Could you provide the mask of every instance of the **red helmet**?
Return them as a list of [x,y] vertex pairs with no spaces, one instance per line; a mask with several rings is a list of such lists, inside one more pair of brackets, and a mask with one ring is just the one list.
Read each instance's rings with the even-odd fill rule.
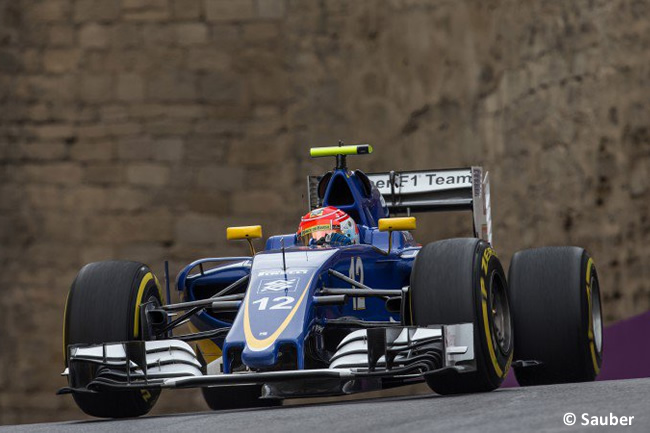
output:
[[319,244],[342,245],[354,244],[359,243],[359,230],[354,220],[346,213],[332,206],[323,208],[319,208],[312,211],[303,216],[297,232],[298,243],[308,246],[314,243]]

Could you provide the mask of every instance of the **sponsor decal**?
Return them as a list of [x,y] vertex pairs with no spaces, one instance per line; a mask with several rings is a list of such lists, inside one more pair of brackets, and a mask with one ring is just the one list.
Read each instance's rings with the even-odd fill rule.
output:
[[310,217],[317,217],[322,215],[324,211],[324,208],[320,208],[320,209],[313,210],[310,214]]
[[301,232],[301,236],[305,236],[314,232],[319,231],[331,230],[333,228],[338,228],[341,226],[335,226],[333,227],[331,223],[327,224],[322,224],[310,227],[306,229]]
[[304,279],[300,276],[294,276],[290,278],[286,277],[282,278],[261,278],[258,280],[256,293],[260,294],[266,294],[296,292],[299,287],[302,287],[300,282]]
[[289,291],[295,291],[299,278],[294,278],[290,279],[283,279],[265,280],[261,280],[259,286],[258,293],[265,293],[272,292],[270,293]]
[[396,193],[405,194],[421,193],[444,190],[462,188],[471,188],[473,183],[472,175],[470,169],[463,169],[459,170],[431,171],[396,173],[391,189],[391,183],[389,174],[385,173],[368,175],[369,179],[377,188],[381,194],[390,194],[393,189]]
[[289,269],[285,271],[283,270],[263,270],[258,272],[257,275],[259,277],[269,276],[294,275],[306,275],[309,270],[307,269]]

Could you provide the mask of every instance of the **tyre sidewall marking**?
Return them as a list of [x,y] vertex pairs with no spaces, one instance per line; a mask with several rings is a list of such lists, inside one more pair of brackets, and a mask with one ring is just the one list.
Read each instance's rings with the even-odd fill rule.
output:
[[62,336],[63,352],[64,364],[67,368],[67,312],[71,291],[73,289],[70,289],[67,294],[65,303],[64,307],[63,322],[63,338]]
[[[133,335],[136,340],[140,335],[139,323],[140,313],[140,307],[144,295],[151,286],[152,281],[161,300],[162,298],[162,292],[161,287],[155,275],[150,270],[141,278],[136,298],[134,320],[134,331]],[[142,389],[140,392],[140,396],[144,402],[149,403],[153,395],[148,389]]]
[[[504,367],[502,368],[495,349],[490,327],[491,319],[488,313],[488,294],[485,281],[490,275],[490,264],[493,258],[497,258],[495,251],[488,245],[480,256],[480,262],[479,271],[480,275],[481,305],[481,313],[486,343],[492,367],[498,378],[502,379],[507,375],[513,358],[512,344],[510,354],[507,359]],[[493,268],[492,272],[497,272]]]
[[597,354],[595,348],[594,335],[593,331],[592,290],[591,284],[592,270],[594,266],[593,259],[589,256],[586,267],[586,276],[585,281],[587,301],[588,321],[588,330],[589,350],[595,374],[598,375],[600,371]]
[[482,300],[482,311],[483,325],[485,332],[487,345],[489,354],[494,370],[498,377],[502,377],[503,373],[498,363],[493,345],[488,316],[487,302],[487,298],[488,294],[485,288],[484,277],[480,276],[480,281]]
[[145,290],[147,286],[150,281],[154,281],[155,285],[155,278],[151,272],[147,272],[142,279],[141,279],[136,298],[135,306],[134,319],[134,324],[133,335],[136,339],[139,337],[140,333],[139,325],[140,307]]
[[152,398],[152,395],[150,391],[146,389],[142,389],[141,392],[141,396],[144,401],[147,402]]

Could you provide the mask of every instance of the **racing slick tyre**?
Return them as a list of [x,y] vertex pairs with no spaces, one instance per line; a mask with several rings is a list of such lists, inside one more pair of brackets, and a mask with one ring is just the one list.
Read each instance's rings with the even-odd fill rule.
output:
[[205,400],[209,407],[213,410],[221,410],[259,407],[281,406],[281,400],[273,399],[260,399],[261,389],[261,385],[242,385],[234,387],[205,387],[201,389]]
[[[161,304],[160,286],[152,272],[145,264],[129,261],[104,261],[85,265],[77,275],[69,291],[64,314],[64,333],[63,338],[64,356],[67,364],[67,346],[71,344],[90,344],[136,340],[142,340],[147,333],[140,322],[140,304],[151,301]],[[96,393],[74,392],[73,398],[81,410],[90,416],[118,418],[134,417],[146,414],[154,405],[160,394],[160,390],[128,390]]]
[[598,278],[594,263],[584,249],[576,247],[545,247],[517,252],[512,259],[509,271],[511,309],[516,331],[514,345],[516,363],[514,368],[517,381],[522,386],[574,382],[593,381],[599,373],[602,360],[603,339],[602,328],[602,316]]
[[476,365],[476,371],[459,373],[456,369],[449,368],[424,375],[429,387],[438,394],[452,394],[486,392],[498,388],[508,372],[513,357],[513,329],[508,302],[506,277],[498,257],[487,242],[474,238],[458,238],[434,242],[423,247],[416,257],[410,281],[412,323],[416,326],[474,323],[474,350]]

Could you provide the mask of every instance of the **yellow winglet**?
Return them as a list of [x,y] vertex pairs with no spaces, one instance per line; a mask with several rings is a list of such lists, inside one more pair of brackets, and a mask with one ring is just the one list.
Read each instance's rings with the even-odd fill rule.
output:
[[356,155],[369,154],[373,152],[372,146],[368,144],[362,144],[358,145],[347,145],[341,146],[319,147],[315,147],[310,149],[310,155],[312,158],[323,157],[335,156],[340,155]]
[[380,231],[413,230],[417,229],[416,228],[416,217],[396,217],[394,218],[383,218],[379,219],[378,223],[378,227]]
[[256,225],[254,226],[228,227],[227,230],[227,240],[257,239],[262,237],[262,225]]

